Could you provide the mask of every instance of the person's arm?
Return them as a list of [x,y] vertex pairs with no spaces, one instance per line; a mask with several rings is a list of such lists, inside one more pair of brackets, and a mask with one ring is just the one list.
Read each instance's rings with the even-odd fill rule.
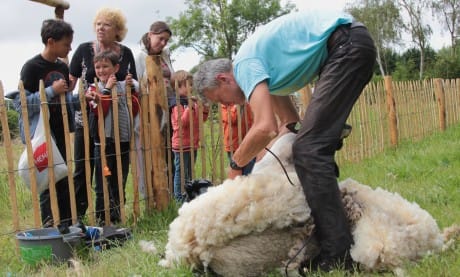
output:
[[299,116],[291,99],[289,96],[281,96],[271,95],[273,108],[275,113],[278,117],[279,121],[278,127],[279,131],[279,136],[289,131],[285,126],[290,123],[300,121]]
[[[257,85],[254,90],[249,101],[254,115],[254,121],[251,128],[244,138],[233,156],[233,161],[240,167],[242,167],[250,162],[271,140],[277,136],[278,132],[278,128],[272,103],[272,99],[269,93],[269,89],[265,80]],[[240,170],[230,170],[228,175],[230,179],[242,174]]]

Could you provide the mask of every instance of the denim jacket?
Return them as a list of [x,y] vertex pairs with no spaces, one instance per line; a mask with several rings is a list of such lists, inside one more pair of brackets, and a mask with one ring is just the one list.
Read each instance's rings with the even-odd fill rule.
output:
[[[41,105],[40,96],[39,92],[32,93],[26,90],[25,89],[27,104],[27,108],[30,131],[31,138],[33,138],[38,121],[40,113]],[[24,144],[26,143],[26,140],[24,132],[24,125],[22,115],[22,110],[19,90],[7,93],[6,98],[13,100],[15,110],[19,113],[19,117],[18,121],[19,125],[21,139]],[[71,107],[67,111],[68,115],[69,127],[69,131],[72,132],[74,131],[74,113],[75,109],[79,109],[80,105],[79,101],[78,96],[73,96],[71,92],[66,92],[66,99],[67,107]],[[45,89],[46,98],[47,97],[47,102],[51,102],[56,96],[51,86],[50,86]]]

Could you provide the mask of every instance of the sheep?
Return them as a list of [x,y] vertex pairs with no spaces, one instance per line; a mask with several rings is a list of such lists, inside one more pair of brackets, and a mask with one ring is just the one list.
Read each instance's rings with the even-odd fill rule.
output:
[[[219,186],[210,187],[207,192],[182,206],[179,210],[177,218],[170,224],[164,259],[159,264],[165,267],[172,267],[180,263],[185,263],[194,267],[214,272],[222,276],[257,276],[275,269],[284,269],[286,273],[296,272],[303,262],[317,255],[319,248],[314,232],[314,224],[301,186],[293,165],[291,145],[295,138],[293,133],[282,135],[270,149],[279,159],[268,153],[255,166],[252,174],[226,180]],[[354,241],[350,251],[351,258],[367,270],[390,270],[398,267],[408,260],[414,261],[427,254],[441,251],[443,244],[443,236],[432,216],[415,203],[411,203],[396,193],[392,193],[380,188],[373,189],[352,179],[348,179],[339,183],[343,201],[352,230]]]

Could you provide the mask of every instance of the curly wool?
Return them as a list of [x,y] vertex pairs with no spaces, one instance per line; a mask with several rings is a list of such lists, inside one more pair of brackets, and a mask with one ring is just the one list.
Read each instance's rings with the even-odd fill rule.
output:
[[[210,269],[222,276],[257,276],[283,266],[290,270],[296,270],[302,260],[310,258],[318,253],[318,245],[312,230],[314,226],[301,186],[294,169],[291,146],[295,137],[290,134],[281,137],[270,149],[279,157],[292,183],[290,183],[278,161],[272,155],[266,155],[254,168],[253,174],[226,181],[221,185],[210,188],[208,192],[181,207],[178,217],[170,224],[165,258],[159,264],[170,268],[181,262],[200,268]],[[429,253],[440,251],[443,245],[443,237],[435,221],[428,212],[398,195],[379,188],[373,189],[348,178],[339,184],[354,240],[351,250],[351,258],[370,270],[395,269],[408,260],[414,261]]]

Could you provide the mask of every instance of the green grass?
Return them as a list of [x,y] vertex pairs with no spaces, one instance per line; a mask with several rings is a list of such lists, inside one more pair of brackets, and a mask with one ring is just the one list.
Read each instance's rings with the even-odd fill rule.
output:
[[[395,149],[390,149],[373,158],[356,163],[341,163],[341,179],[352,178],[363,184],[373,187],[380,187],[399,194],[410,201],[416,202],[436,219],[441,229],[455,224],[460,224],[460,126],[453,126],[443,133],[438,133],[416,143],[404,142]],[[0,233],[0,275],[6,276],[195,276],[189,268],[183,267],[171,270],[167,270],[157,265],[167,240],[168,225],[177,214],[177,207],[172,206],[162,213],[156,212],[143,216],[136,226],[131,226],[134,235],[132,240],[126,242],[123,246],[100,252],[83,249],[77,251],[78,270],[70,268],[65,264],[58,266],[44,265],[33,267],[25,265],[16,254],[14,234],[4,231]],[[415,264],[407,264],[401,269],[404,276],[460,276],[460,245],[458,241],[452,248],[444,252],[428,256]],[[10,231],[11,219],[6,176],[0,174],[0,224]],[[158,255],[142,253],[138,243],[141,240],[153,241],[158,249]],[[353,276],[394,276],[394,273],[357,273]],[[20,204],[21,214],[30,215],[31,203]],[[317,274],[312,276],[344,276],[344,271],[331,274]],[[28,197],[19,194],[18,201]],[[281,276],[274,273],[268,276]]]

